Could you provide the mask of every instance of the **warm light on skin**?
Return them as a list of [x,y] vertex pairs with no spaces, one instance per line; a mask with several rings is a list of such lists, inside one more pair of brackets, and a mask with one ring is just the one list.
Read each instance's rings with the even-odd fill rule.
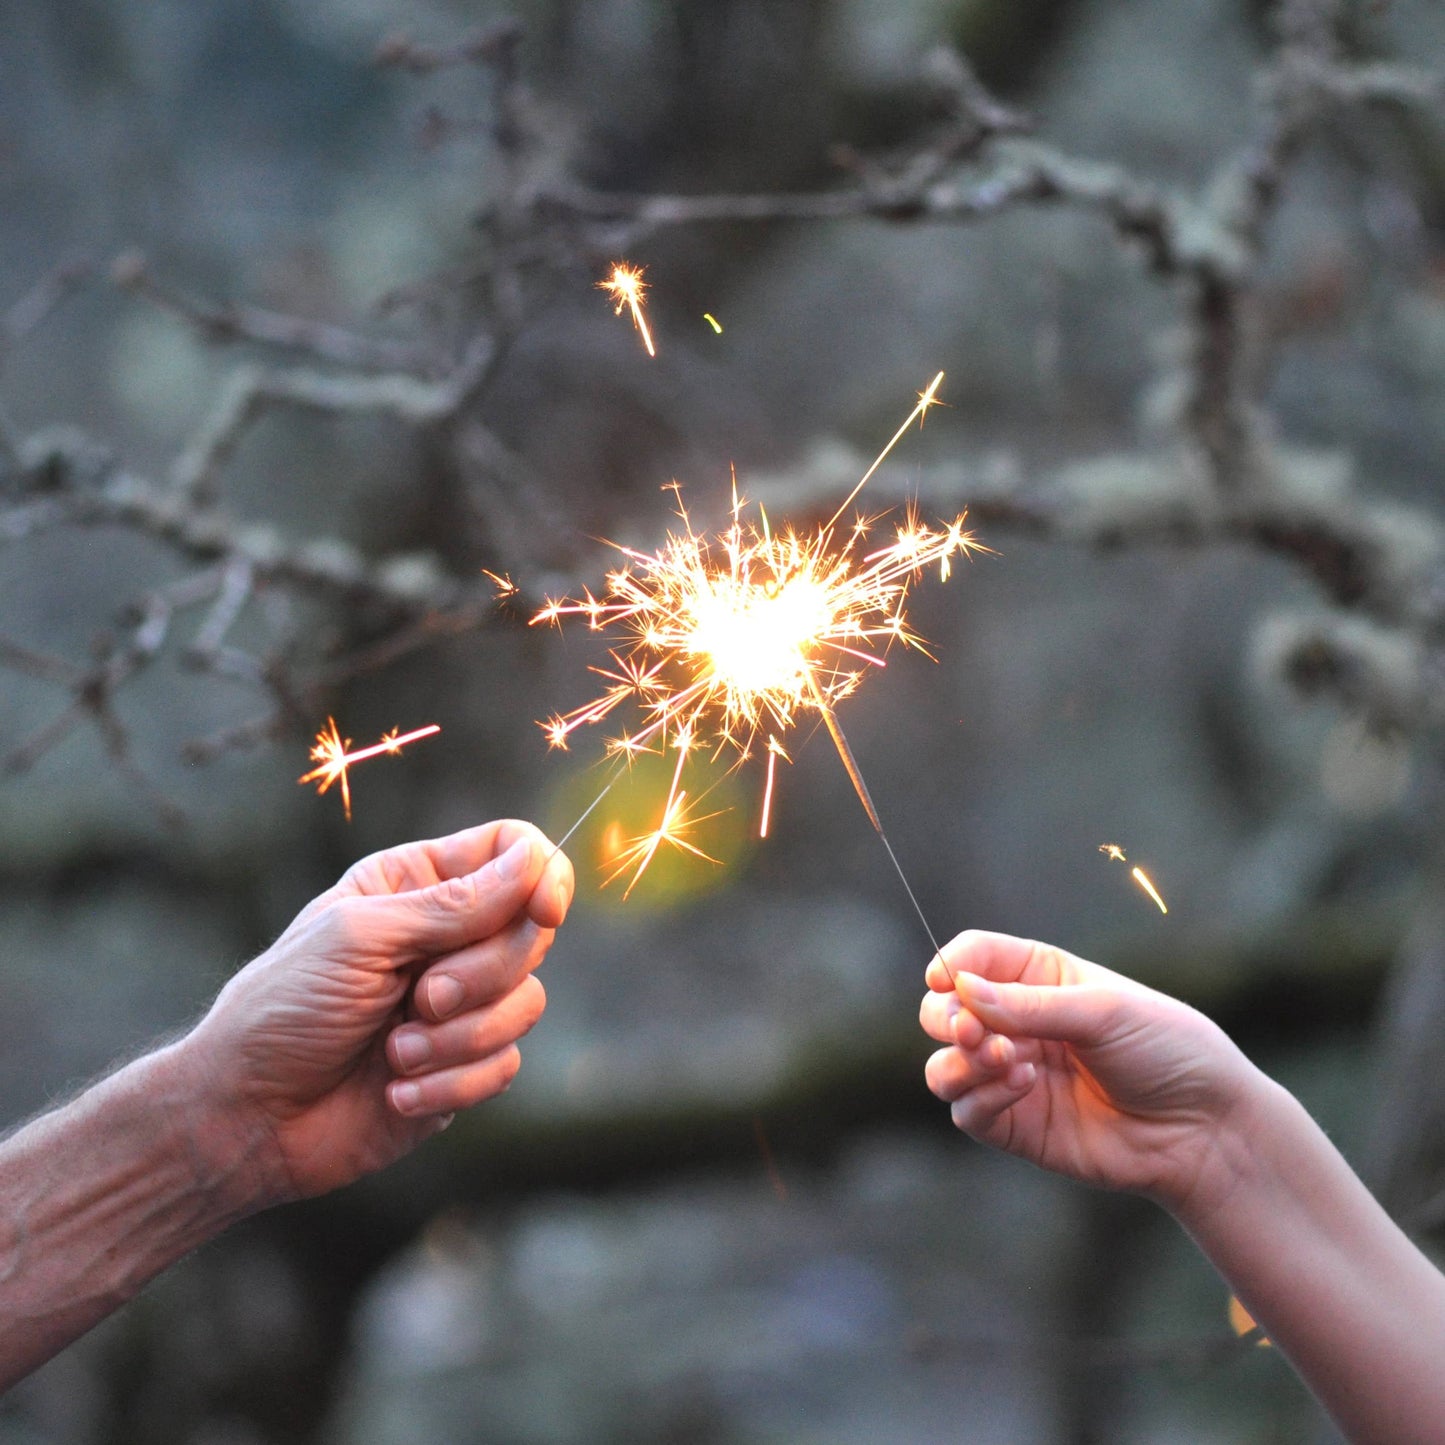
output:
[[428,725],[402,735],[394,728],[373,745],[350,752],[351,740],[342,738],[333,718],[328,718],[327,728],[318,733],[310,753],[311,759],[319,764],[297,780],[302,784],[316,781],[319,796],[339,781],[346,819],[352,818],[348,768],[354,763],[384,754],[396,755],[405,746],[417,740],[440,732],[440,725]]
[[647,286],[642,279],[643,269],[629,266],[624,263],[616,263],[610,277],[597,283],[598,287],[608,292],[615,300],[614,314],[620,315],[624,307],[628,307],[650,357],[655,357],[656,353],[651,334],[646,321],[642,305],[642,296]]
[[[857,688],[867,671],[884,667],[884,654],[894,643],[927,652],[907,621],[904,605],[911,584],[935,561],[946,579],[951,557],[984,549],[965,528],[962,514],[944,527],[929,527],[910,511],[896,527],[893,542],[863,550],[879,519],[857,518],[840,538],[834,528],[848,502],[813,534],[774,528],[761,508],[753,519],[734,481],[730,524],[716,535],[694,530],[675,483],[681,527],[653,554],[619,546],[627,563],[609,575],[604,595],[547,601],[532,624],[559,624],[566,615],[585,618],[590,629],[622,634],[606,665],[592,668],[605,684],[598,698],[543,724],[552,746],[563,747],[575,729],[602,721],[626,703],[640,709],[640,726],[609,741],[614,756],[678,749],[679,758],[659,828],[633,845],[639,876],[661,841],[671,841],[688,822],[679,807],[682,755],[696,746],[716,756],[731,749],[739,766],[766,734],[768,762],[761,833],[770,821],[776,760],[788,757],[777,740],[810,712],[823,719],[875,828],[878,821],[832,711]],[[919,396],[918,404],[847,499],[851,501],[910,426],[936,399],[941,372]]]

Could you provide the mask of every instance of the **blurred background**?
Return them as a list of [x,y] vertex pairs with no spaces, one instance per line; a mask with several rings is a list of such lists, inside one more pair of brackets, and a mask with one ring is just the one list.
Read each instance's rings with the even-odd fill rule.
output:
[[[651,550],[671,524],[675,478],[699,526],[724,516],[730,481],[801,521],[827,517],[941,367],[945,398],[870,484],[872,502],[969,515],[991,554],[919,584],[910,613],[937,660],[901,652],[840,713],[894,848],[935,934],[983,925],[1058,942],[1191,1000],[1298,1094],[1429,1250],[1445,1222],[1440,786],[1441,461],[1445,454],[1445,132],[1388,67],[1439,55],[1445,12],[1427,0],[1267,5],[1241,0],[589,0],[152,0],[0,0],[0,397],[8,448],[0,499],[0,1118],[16,1121],[200,1010],[222,981],[352,861],[377,848],[512,814],[564,833],[607,781],[600,735],[551,753],[536,722],[593,696],[591,638],[525,626],[540,598],[603,586],[608,540]],[[1161,1212],[1048,1177],[962,1140],[921,1080],[930,1045],[915,1024],[929,941],[823,730],[803,728],[779,777],[771,837],[754,838],[760,769],[718,783],[707,865],[663,856],[630,896],[603,887],[606,829],[640,830],[668,775],[639,768],[577,836],[578,903],[542,974],[550,1000],[514,1088],[381,1177],[250,1221],[203,1250],[0,1402],[2,1445],[410,1445],[414,1442],[1294,1442],[1332,1439],[1282,1360],[1234,1339],[1225,1288]],[[597,196],[817,193],[864,196],[839,218],[654,224]],[[354,817],[295,781],[328,714],[358,743],[435,721],[442,735],[353,771]],[[1261,163],[1259,138],[1308,61],[1370,67],[1385,105],[1321,104]],[[656,359],[595,285],[621,257],[645,267]],[[889,201],[914,167],[976,198],[966,223]],[[81,502],[171,484],[185,527]],[[1001,197],[1011,178],[1067,152],[1069,184]],[[1114,842],[1150,872],[1167,917],[1099,847]],[[996,127],[951,57],[958,53],[1008,112]],[[494,605],[483,568],[512,578],[520,596]]]

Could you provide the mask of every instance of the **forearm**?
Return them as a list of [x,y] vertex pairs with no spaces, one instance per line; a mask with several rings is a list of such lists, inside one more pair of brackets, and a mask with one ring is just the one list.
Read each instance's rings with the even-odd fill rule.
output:
[[260,1207],[269,1195],[258,1162],[260,1141],[247,1141],[218,1113],[207,1110],[182,1046],[170,1046],[126,1066],[70,1103],[32,1122],[0,1145],[0,1390],[7,1388],[138,1292],[154,1275],[240,1217]]
[[1299,1103],[1272,1083],[1265,1090],[1248,1136],[1231,1136],[1222,1143],[1225,1185],[1218,1191],[1201,1190],[1175,1213],[1352,1441],[1383,1445],[1445,1439],[1445,1377],[1439,1366],[1445,1347],[1445,1278],[1396,1226]]

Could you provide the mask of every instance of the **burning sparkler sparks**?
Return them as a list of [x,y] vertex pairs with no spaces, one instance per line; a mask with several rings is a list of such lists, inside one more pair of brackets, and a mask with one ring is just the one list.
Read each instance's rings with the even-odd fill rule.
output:
[[624,307],[630,308],[633,321],[641,336],[649,356],[655,358],[656,354],[651,334],[646,321],[642,304],[642,296],[647,284],[642,280],[643,268],[635,268],[620,262],[615,264],[610,277],[597,283],[598,287],[609,293],[615,300],[614,314],[620,315]]
[[309,757],[319,765],[297,780],[302,784],[316,781],[319,796],[339,781],[346,819],[350,821],[352,816],[348,769],[354,763],[383,754],[396,755],[405,745],[440,732],[439,725],[432,724],[401,735],[394,728],[373,745],[351,752],[351,740],[342,738],[333,718],[328,717],[327,728],[318,733]]
[[766,834],[773,804],[776,762],[789,760],[780,738],[811,712],[823,720],[874,828],[882,835],[881,822],[835,716],[836,705],[855,691],[868,671],[885,666],[884,652],[894,644],[928,652],[908,623],[904,605],[911,584],[935,562],[946,580],[953,555],[985,550],[964,527],[966,513],[937,528],[922,523],[912,508],[893,528],[893,541],[874,546],[868,542],[880,519],[859,516],[839,531],[840,518],[909,427],[935,403],[942,372],[924,389],[909,416],[828,522],[811,534],[773,526],[761,507],[752,520],[734,477],[730,525],[714,536],[695,530],[674,482],[680,528],[653,554],[619,546],[625,564],[608,575],[605,595],[550,601],[531,621],[558,625],[565,616],[584,616],[594,632],[615,626],[625,639],[610,651],[611,665],[593,668],[607,685],[595,700],[543,724],[554,747],[565,747],[576,728],[603,721],[629,701],[641,710],[641,724],[608,741],[609,753],[620,758],[675,749],[678,759],[659,827],[632,842],[620,872],[637,865],[629,891],[664,841],[700,854],[679,835],[692,822],[683,809],[682,770],[688,752],[733,753],[738,767],[762,747],[769,759],[760,832]]
[[[1162,913],[1167,915],[1169,909],[1153,883],[1140,867],[1134,865],[1131,869],[1131,875],[1136,882],[1158,907]],[[1128,861],[1123,849],[1119,844],[1107,843],[1099,846],[1099,851],[1107,856],[1112,861]]]

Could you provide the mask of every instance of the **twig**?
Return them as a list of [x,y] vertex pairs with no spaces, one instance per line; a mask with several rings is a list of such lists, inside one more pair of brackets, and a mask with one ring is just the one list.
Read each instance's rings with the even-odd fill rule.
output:
[[403,342],[369,337],[341,326],[248,305],[221,304],[193,299],[157,281],[141,253],[127,252],[113,261],[110,274],[115,284],[139,296],[191,327],[208,344],[222,345],[245,342],[301,353],[319,362],[363,370],[403,371],[429,375],[442,371],[442,360],[433,349]]
[[374,375],[333,374],[306,370],[276,371],[244,367],[233,372],[211,412],[191,442],[176,459],[170,471],[170,486],[181,497],[204,502],[213,496],[217,478],[251,423],[271,408],[284,405],[336,414],[375,412],[389,413],[414,426],[430,425],[450,418],[473,396],[491,361],[494,346],[487,336],[475,337],[450,375],[431,381],[405,372]]

